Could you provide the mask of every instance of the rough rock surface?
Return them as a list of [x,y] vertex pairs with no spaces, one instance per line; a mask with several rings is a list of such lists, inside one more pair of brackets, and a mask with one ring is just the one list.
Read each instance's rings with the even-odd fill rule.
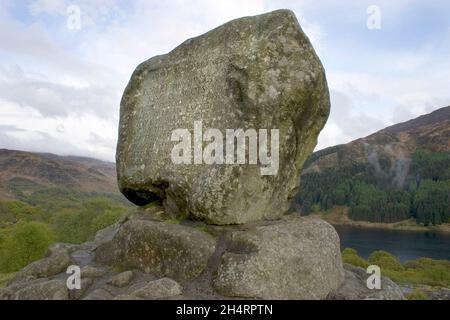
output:
[[[330,299],[397,299],[401,296],[396,285],[384,277],[382,281],[383,289],[379,292],[368,291],[366,287],[367,276],[362,269],[346,266],[345,282],[339,286],[343,279],[343,271],[339,254],[339,239],[331,226],[321,220],[287,216],[279,221],[258,222],[241,226],[205,226],[191,221],[183,221],[176,225],[160,216],[161,206],[139,211],[117,224],[99,232],[93,242],[70,246],[59,244],[52,247],[49,256],[38,263],[42,266],[47,265],[52,261],[59,261],[53,254],[64,251],[73,265],[78,265],[85,273],[81,280],[81,289],[68,291],[66,287],[67,274],[65,268],[58,273],[32,273],[33,277],[13,279],[7,287],[0,290],[0,299],[84,299],[95,300],[178,299],[239,299],[243,297],[253,298],[298,299]],[[189,230],[190,240],[194,243],[201,238],[191,234],[201,233],[214,249],[201,271],[197,271],[198,275],[189,279],[169,279],[161,273],[161,268],[149,260],[146,272],[139,268],[122,269],[128,256],[122,256],[125,261],[113,260],[104,263],[95,258],[106,254],[114,245],[116,238],[132,238],[133,229],[127,227],[132,222],[144,225],[146,221],[152,223],[153,238],[143,237],[140,246],[145,248],[148,239],[152,243],[173,243],[176,247],[181,245],[173,241],[177,236],[189,243],[188,237],[179,234],[181,230]],[[182,245],[184,249],[172,264],[166,264],[166,273],[179,274],[183,263],[189,258],[188,265],[197,260],[200,253],[196,245]],[[130,259],[135,262],[137,258],[130,255]]]
[[52,280],[48,281],[42,280],[44,281],[38,281],[17,291],[13,296],[13,300],[64,300],[68,299],[68,290],[65,281],[57,280]]
[[128,285],[131,281],[133,277],[133,272],[131,271],[125,271],[113,277],[108,283],[114,286],[119,287],[123,287]]
[[[287,10],[280,10],[258,16],[241,18],[225,24],[201,36],[186,41],[168,54],[151,58],[137,67],[122,97],[117,160],[119,186],[123,194],[135,204],[144,205],[158,199],[163,199],[166,210],[175,216],[187,216],[213,224],[241,224],[253,221],[278,218],[288,210],[290,201],[295,194],[302,165],[317,143],[317,137],[328,117],[330,104],[325,74],[319,59],[293,13]],[[201,121],[204,129],[215,128],[225,135],[226,129],[268,129],[279,129],[279,169],[276,175],[261,175],[261,164],[237,164],[174,164],[171,159],[172,148],[178,143],[171,141],[172,132],[177,129],[187,129],[192,133],[195,121]]]
[[228,250],[223,256],[214,285],[218,292],[226,296],[245,297],[256,297],[264,299],[324,299],[332,291],[336,289],[342,284],[344,277],[339,245],[339,237],[332,226],[321,220],[296,217],[290,216],[272,225],[257,227],[253,230],[232,232],[229,238],[230,244]]
[[97,261],[104,261],[102,257],[107,257],[107,261],[118,263],[123,267],[128,268],[136,268],[148,273],[151,272],[160,276],[172,277],[176,279],[191,279],[197,277],[205,269],[209,259],[215,250],[215,239],[210,235],[192,228],[180,225],[155,221],[135,219],[124,223],[110,244],[105,247],[100,247],[96,249],[97,257]]
[[182,292],[182,287],[175,281],[169,278],[164,278],[150,282],[144,286],[131,293],[131,296],[139,297],[145,299],[159,299],[176,296],[180,295]]
[[103,276],[105,274],[105,270],[91,266],[85,266],[85,267],[81,269],[81,277],[84,278],[95,278]]
[[107,290],[103,289],[96,289],[88,294],[83,300],[112,300],[113,298],[113,297]]
[[405,300],[405,298],[400,287],[388,278],[381,276],[381,290],[371,290],[367,288],[366,282],[368,275],[364,269],[346,264],[345,265],[345,282],[338,289],[331,293],[328,297],[329,300]]
[[13,280],[14,282],[25,281],[38,278],[42,278],[52,276],[66,270],[66,268],[71,264],[71,259],[69,253],[67,249],[52,249],[49,257],[36,261],[27,266],[19,272],[18,272]]

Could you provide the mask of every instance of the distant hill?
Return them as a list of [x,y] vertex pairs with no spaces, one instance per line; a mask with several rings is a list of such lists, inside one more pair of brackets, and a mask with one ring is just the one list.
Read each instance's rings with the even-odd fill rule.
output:
[[0,149],[0,200],[14,200],[31,194],[39,190],[52,188],[74,190],[82,192],[93,192],[118,194],[119,191],[117,186],[115,164],[94,159],[74,156],[60,156],[52,154],[42,153],[34,153],[12,150]]
[[449,106],[409,121],[391,126],[384,129],[367,137],[358,139],[347,144],[332,147],[313,153],[305,164],[302,175],[306,175],[313,172],[320,172],[328,168],[342,168],[359,164],[372,164],[379,174],[392,178],[392,182],[400,183],[407,172],[409,162],[413,153],[418,150],[422,150],[430,152],[446,152],[450,151],[450,106]]
[[450,107],[445,107],[412,120],[388,127],[367,137],[355,140],[347,144],[332,147],[313,153],[306,162],[303,170],[299,194],[294,203],[305,213],[320,210],[326,210],[336,205],[344,205],[350,207],[349,214],[352,219],[379,222],[394,222],[412,217],[424,223],[438,224],[447,221],[450,214],[450,127]]

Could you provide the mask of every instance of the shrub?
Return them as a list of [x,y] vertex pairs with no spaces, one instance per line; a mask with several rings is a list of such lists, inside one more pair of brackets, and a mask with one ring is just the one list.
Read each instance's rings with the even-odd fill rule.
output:
[[369,265],[369,263],[358,255],[356,250],[350,248],[346,248],[342,253],[342,256],[343,262],[352,265],[360,267],[366,269]]
[[39,222],[30,222],[20,221],[15,225],[3,236],[3,240],[0,246],[0,271],[6,273],[17,271],[30,263],[43,257],[47,251],[48,247],[53,242],[53,235],[47,225]]
[[121,218],[122,214],[120,211],[106,211],[106,212],[96,217],[92,220],[91,229],[91,235],[95,235],[96,232],[105,228],[115,223]]
[[385,251],[375,251],[369,256],[368,261],[370,264],[377,265],[382,269],[386,270],[400,271],[405,270],[403,266],[400,262],[398,258],[397,258],[391,254]]

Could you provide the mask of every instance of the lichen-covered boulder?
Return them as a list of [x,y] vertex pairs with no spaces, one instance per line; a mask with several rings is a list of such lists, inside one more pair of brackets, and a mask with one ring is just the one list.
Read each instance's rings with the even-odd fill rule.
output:
[[131,296],[137,297],[150,300],[153,299],[159,299],[177,296],[182,294],[182,288],[180,284],[173,280],[169,278],[162,278],[148,283],[140,288],[131,293]]
[[108,283],[116,287],[123,287],[128,285],[131,281],[134,275],[132,271],[125,271],[114,276]]
[[279,222],[245,231],[234,231],[229,238],[230,244],[222,257],[222,261],[214,281],[214,286],[219,293],[228,297],[258,298],[265,299],[325,299],[329,293],[337,289],[344,282],[344,271],[341,259],[339,238],[333,227],[322,220],[289,216]]
[[51,280],[41,279],[38,281],[36,281],[29,285],[19,290],[14,294],[12,299],[17,300],[68,300],[68,290],[66,286],[66,282],[61,280]]
[[119,229],[111,243],[100,246],[96,249],[96,261],[101,263],[116,264],[126,268],[133,268],[159,276],[165,276],[183,280],[192,279],[200,275],[206,267],[209,259],[216,249],[216,241],[211,235],[190,227],[164,222],[137,219],[125,222]]
[[[320,61],[293,13],[287,10],[281,10],[257,16],[241,18],[227,23],[203,35],[186,41],[169,53],[151,58],[137,67],[122,97],[118,146],[116,155],[119,186],[123,194],[135,204],[144,205],[156,199],[162,199],[169,214],[186,216],[214,224],[239,224],[261,220],[278,218],[286,212],[298,185],[298,178],[303,164],[316,145],[318,135],[327,120],[330,105],[326,77]],[[244,161],[238,162],[239,153],[227,152],[225,137],[227,130],[256,130],[258,144],[257,159],[253,159],[245,152]],[[200,123],[203,135],[194,136],[189,144],[192,152],[181,165],[173,162],[172,154],[177,143],[172,141],[174,130],[181,129],[194,135],[194,123]],[[224,145],[213,152],[206,147],[213,140]],[[210,128],[223,135],[223,141],[208,134]],[[222,155],[223,164],[218,157],[207,163],[207,155]],[[278,130],[278,150],[272,142],[276,135],[272,130]],[[252,137],[247,140],[246,150],[250,152]],[[261,130],[267,130],[266,141]]]

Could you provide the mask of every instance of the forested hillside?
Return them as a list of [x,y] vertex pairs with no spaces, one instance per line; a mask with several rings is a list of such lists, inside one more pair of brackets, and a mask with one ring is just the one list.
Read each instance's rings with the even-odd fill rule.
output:
[[450,106],[405,123],[390,127],[366,138],[343,145],[330,148],[314,153],[307,162],[301,179],[300,190],[295,202],[303,214],[329,209],[336,205],[344,205],[349,207],[349,218],[355,220],[390,223],[412,218],[425,225],[435,225],[450,222]]

